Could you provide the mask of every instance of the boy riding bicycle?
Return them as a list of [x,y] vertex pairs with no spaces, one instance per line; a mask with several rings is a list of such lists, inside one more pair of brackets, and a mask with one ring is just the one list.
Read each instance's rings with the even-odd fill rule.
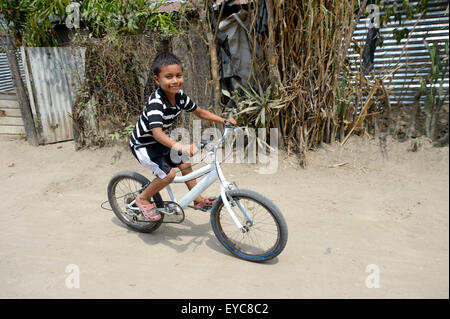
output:
[[[153,196],[172,182],[175,177],[174,167],[178,167],[184,176],[191,173],[192,169],[189,160],[182,156],[175,159],[171,155],[171,150],[184,154],[194,155],[198,150],[194,144],[184,145],[170,138],[166,133],[182,110],[192,113],[201,119],[224,124],[228,122],[236,126],[236,121],[232,118],[227,120],[197,106],[182,90],[184,83],[182,63],[176,56],[168,52],[162,52],[154,60],[152,66],[155,81],[159,87],[150,95],[146,107],[140,116],[133,130],[130,141],[130,147],[133,154],[144,167],[150,168],[156,177],[144,191],[136,197],[136,203],[146,218],[152,221],[158,221],[162,216],[156,210],[156,205],[149,201]],[[209,209],[212,205],[214,198],[198,196],[194,201],[194,207],[201,209]],[[185,182],[190,191],[197,183],[195,179]]]

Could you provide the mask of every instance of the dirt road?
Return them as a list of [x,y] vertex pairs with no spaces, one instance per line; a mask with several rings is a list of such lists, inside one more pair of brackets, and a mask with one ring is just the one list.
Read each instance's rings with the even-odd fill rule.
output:
[[[280,154],[278,170],[272,175],[260,175],[255,164],[228,164],[223,168],[230,180],[236,180],[241,188],[253,189],[272,199],[285,215],[289,229],[289,238],[285,251],[274,260],[265,264],[250,263],[232,257],[216,240],[210,226],[209,214],[187,209],[185,223],[178,225],[166,224],[153,234],[142,234],[126,229],[110,211],[103,210],[99,205],[107,199],[106,187],[110,178],[118,171],[128,169],[150,176],[135,160],[127,150],[119,147],[75,152],[73,142],[33,147],[22,141],[0,140],[0,298],[449,298],[449,148],[433,148],[427,144],[417,152],[408,152],[409,144],[389,141],[382,153],[378,141],[354,137],[343,148],[337,145],[327,146],[309,155],[309,166],[305,169],[295,167],[294,161]],[[219,188],[217,182],[206,194],[217,195]],[[174,191],[180,195],[186,187],[179,184]],[[75,279],[78,273],[79,289]]]

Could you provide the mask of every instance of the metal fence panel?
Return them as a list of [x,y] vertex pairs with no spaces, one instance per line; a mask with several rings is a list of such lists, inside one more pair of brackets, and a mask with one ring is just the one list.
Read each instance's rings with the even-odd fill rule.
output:
[[[0,52],[0,92],[15,92],[15,91],[11,74],[6,53],[2,52]],[[21,72],[22,78],[24,78],[24,70],[22,60],[20,57],[20,52],[18,49],[17,51],[19,68]]]
[[[406,105],[414,103],[414,96],[420,88],[419,81],[421,77],[426,77],[430,71],[431,67],[431,62],[429,54],[423,42],[425,39],[431,45],[436,42],[442,53],[445,41],[449,39],[449,31],[448,0],[430,0],[428,4],[428,9],[426,15],[418,21],[418,16],[411,20],[405,21],[401,27],[396,23],[392,22],[379,30],[384,39],[383,46],[376,49],[374,63],[374,71],[377,77],[382,77],[388,74],[397,67],[400,67],[397,72],[384,81],[385,86],[391,88],[391,105]],[[361,46],[364,46],[368,30],[367,23],[367,19],[362,19],[355,29],[354,38]],[[399,44],[393,35],[394,28],[407,28],[411,31],[409,40],[403,39]],[[360,59],[359,54],[352,53],[349,57],[353,63],[353,71],[359,71]],[[445,104],[448,100],[449,79],[447,74],[443,87],[446,94]],[[392,5],[396,2],[401,4],[402,1],[390,0],[387,5]],[[418,1],[409,1],[413,6]],[[405,15],[401,18],[406,19]],[[421,103],[423,107],[423,98]]]
[[79,78],[84,74],[84,49],[80,49],[49,47],[31,47],[25,49],[29,58],[33,83],[33,93],[35,97],[36,105],[36,110],[39,114],[42,127],[42,137],[45,143],[51,143],[73,139],[72,104]]

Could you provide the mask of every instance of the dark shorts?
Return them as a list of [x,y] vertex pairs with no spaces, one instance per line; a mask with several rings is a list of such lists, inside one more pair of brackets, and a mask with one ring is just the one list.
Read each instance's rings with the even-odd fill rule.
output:
[[130,145],[131,150],[133,154],[141,165],[150,169],[151,169],[154,175],[161,179],[165,178],[172,168],[174,168],[181,164],[189,162],[189,157],[180,153],[175,152],[171,152],[171,149],[161,145],[160,143],[156,146],[152,145],[138,148],[134,146]]

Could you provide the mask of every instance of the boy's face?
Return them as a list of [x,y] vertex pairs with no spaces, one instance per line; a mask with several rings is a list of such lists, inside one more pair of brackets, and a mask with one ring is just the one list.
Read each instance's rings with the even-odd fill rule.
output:
[[172,65],[161,66],[159,74],[154,76],[155,81],[162,89],[167,95],[175,95],[178,91],[182,89],[184,84],[183,71],[181,66],[176,64],[170,64]]

